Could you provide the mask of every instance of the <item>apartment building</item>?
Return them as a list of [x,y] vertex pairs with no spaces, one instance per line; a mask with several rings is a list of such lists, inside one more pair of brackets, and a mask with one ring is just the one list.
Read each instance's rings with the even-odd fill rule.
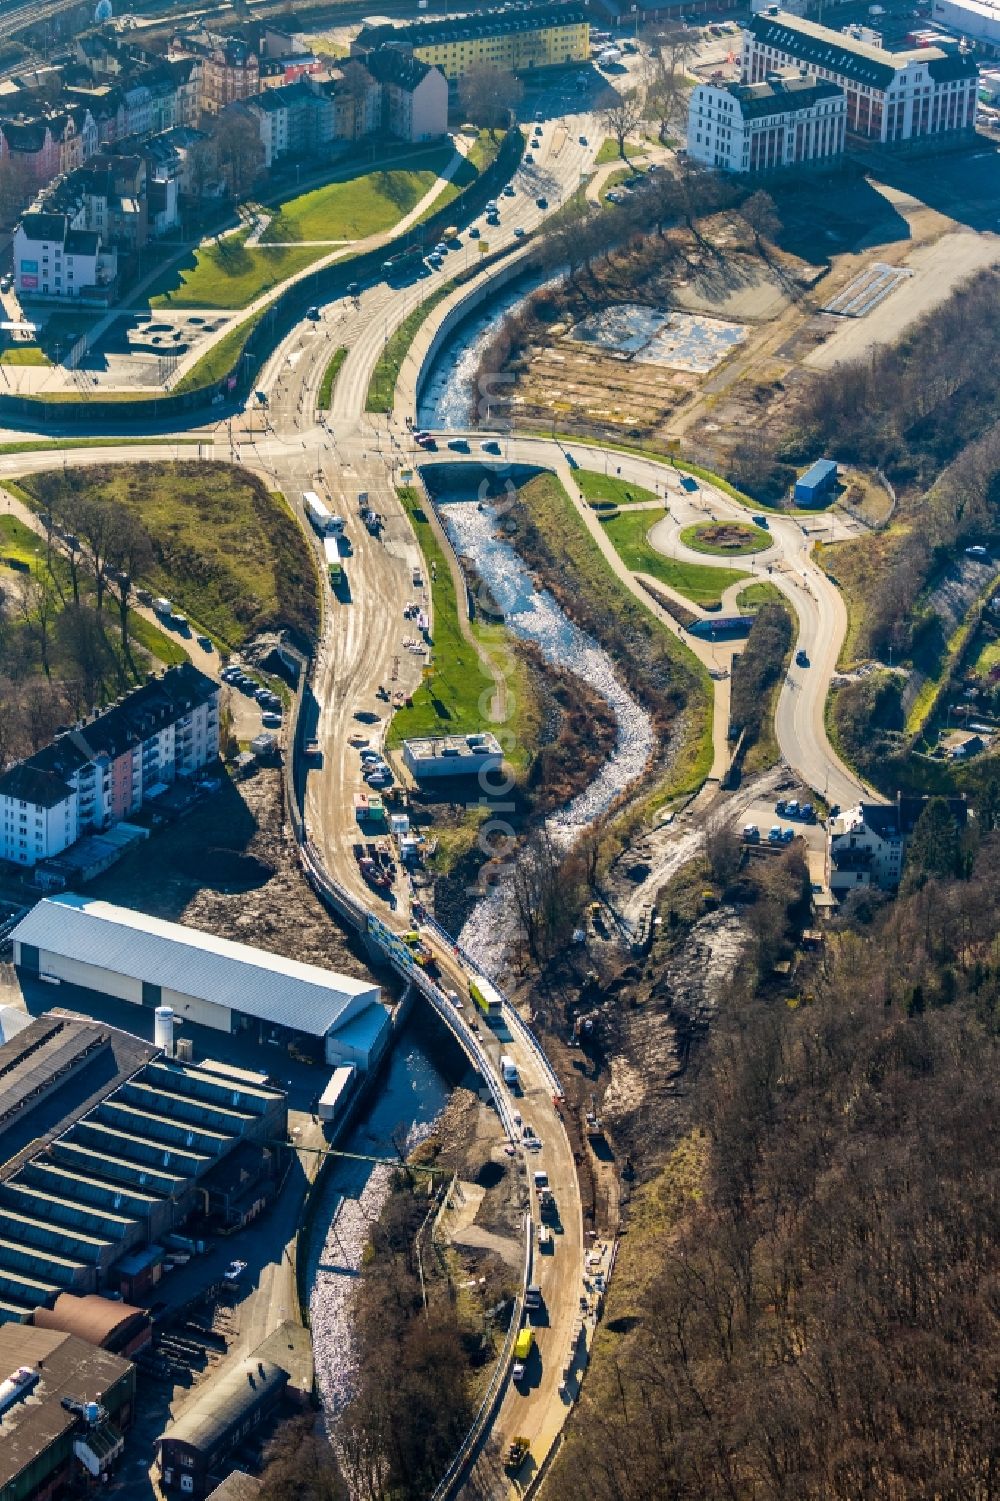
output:
[[446,133],[448,109],[448,82],[442,70],[413,56],[408,56],[393,47],[382,47],[372,52],[365,61],[368,70],[381,92],[381,123],[384,131],[395,138],[409,142],[418,142],[436,139]]
[[229,105],[256,95],[260,89],[260,61],[258,53],[243,38],[202,31],[179,33],[171,39],[167,54],[169,58],[191,57],[201,61],[200,93],[199,102],[201,111],[208,115],[217,115]]
[[58,300],[78,300],[91,303],[106,303],[113,298],[117,276],[117,256],[114,250],[104,244],[98,232],[73,228],[68,214],[31,211],[24,215],[16,227],[13,242],[15,284],[19,298],[43,297]]
[[769,75],[766,81],[750,84],[700,84],[693,89],[689,105],[687,140],[690,158],[707,166],[734,173],[754,173],[796,168],[832,166],[843,153],[846,129],[846,102],[843,90],[834,83],[816,79],[796,68]]
[[[902,875],[907,843],[928,801],[927,797],[897,795],[895,802],[885,804],[862,802],[832,818],[828,827],[828,859],[830,888],[834,895],[843,898],[854,890],[872,888],[891,891],[898,888]],[[949,808],[959,827],[964,827],[967,819],[967,807],[964,799],[949,799]]]
[[754,84],[766,81],[770,74],[791,67],[804,68],[818,78],[842,88],[846,102],[846,133],[848,141],[859,145],[931,142],[939,147],[960,144],[975,128],[978,67],[971,53],[959,49],[933,46],[892,53],[846,32],[839,32],[780,10],[752,16],[742,38],[742,82]]
[[149,798],[180,777],[185,777],[217,759],[219,742],[219,685],[186,662],[147,683],[109,708],[60,735],[49,746],[0,775],[0,857],[27,868],[60,854],[86,832],[103,829],[134,814]]
[[468,72],[483,67],[522,73],[555,66],[590,62],[589,21],[584,8],[569,4],[529,4],[522,6],[479,12],[460,17],[417,22],[400,26],[378,24],[363,26],[350,51],[362,59],[379,47],[390,45],[426,64],[440,68],[451,84]]

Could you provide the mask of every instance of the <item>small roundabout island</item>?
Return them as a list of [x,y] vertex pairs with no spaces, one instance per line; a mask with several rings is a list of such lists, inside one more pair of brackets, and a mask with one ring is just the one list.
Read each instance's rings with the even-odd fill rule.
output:
[[773,540],[768,531],[755,525],[736,521],[713,521],[695,523],[686,527],[680,533],[680,542],[686,547],[697,552],[721,556],[742,556],[760,552],[772,546]]

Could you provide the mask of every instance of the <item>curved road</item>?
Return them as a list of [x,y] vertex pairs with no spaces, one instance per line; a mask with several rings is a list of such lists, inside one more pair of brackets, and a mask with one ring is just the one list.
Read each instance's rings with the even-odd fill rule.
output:
[[[367,888],[351,851],[358,836],[352,797],[363,786],[357,752],[347,745],[352,732],[380,742],[390,712],[380,688],[405,692],[420,680],[422,665],[403,606],[410,599],[430,609],[420,548],[395,492],[400,473],[424,457],[402,421],[365,415],[365,397],[373,368],[389,336],[419,301],[477,252],[468,246],[422,283],[397,290],[380,284],[364,289],[358,301],[323,308],[320,322],[295,329],[269,359],[257,384],[269,398],[266,432],[260,415],[247,413],[198,433],[200,449],[178,449],[178,456],[238,460],[262,474],[296,504],[303,489],[318,489],[347,520],[353,551],[347,562],[351,604],[326,597],[324,628],[313,684],[323,764],[307,777],[306,818],[310,837],[330,873],[393,930],[411,926],[408,901],[391,907]],[[518,1036],[502,1045],[517,1061],[524,1092],[515,1103],[545,1143],[540,1156],[517,1155],[523,1170],[545,1169],[553,1186],[562,1224],[555,1254],[535,1263],[549,1319],[539,1330],[534,1383],[525,1395],[508,1386],[487,1445],[466,1484],[475,1496],[505,1496],[512,1488],[496,1457],[516,1432],[532,1441],[532,1463],[541,1463],[564,1422],[567,1406],[559,1390],[577,1328],[585,1256],[577,1169],[547,1072]],[[809,556],[809,539],[795,520],[774,518],[773,580],[792,602],[813,667],[789,674],[776,722],[782,752],[801,777],[834,801],[852,802],[863,789],[828,746],[822,708],[846,622],[839,595]],[[680,629],[622,562],[573,482],[573,468],[607,467],[666,496],[670,512],[653,526],[653,546],[680,557],[679,528],[706,513],[745,517],[744,509],[707,486],[689,498],[669,465],[619,452],[531,437],[504,438],[501,462],[536,463],[552,469],[562,478],[609,564],[625,584],[680,635]],[[583,115],[545,124],[533,165],[518,170],[514,196],[502,199],[502,229],[491,234],[491,248],[535,227],[546,213],[535,200],[544,195],[553,209],[577,187],[601,135],[595,118]],[[0,476],[53,465],[163,459],[171,450],[151,445],[0,456]],[[331,422],[316,421],[315,398],[325,365],[340,343],[350,349],[337,383]],[[469,1018],[468,969],[450,944],[433,939],[445,987],[456,991]],[[729,682],[716,680],[716,762],[724,765]],[[706,666],[717,665],[732,649],[686,636],[686,643]],[[385,519],[380,537],[371,536],[357,518],[362,493]],[[490,1033],[483,1038],[494,1059],[502,1046]],[[447,455],[459,462],[487,458],[479,452]],[[472,447],[498,435],[470,433]]]

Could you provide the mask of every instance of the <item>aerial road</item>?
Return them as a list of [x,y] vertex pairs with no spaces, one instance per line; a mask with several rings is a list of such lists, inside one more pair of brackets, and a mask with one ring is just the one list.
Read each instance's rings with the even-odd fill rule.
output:
[[[279,488],[300,515],[302,493],[313,489],[347,522],[349,599],[325,594],[324,625],[312,682],[311,733],[318,739],[322,756],[307,776],[304,813],[309,838],[326,870],[358,903],[399,934],[413,924],[409,895],[400,882],[391,898],[372,891],[357,863],[354,794],[363,788],[357,738],[383,745],[395,694],[407,694],[420,681],[425,659],[404,608],[410,601],[433,611],[424,558],[396,491],[401,473],[423,457],[402,417],[410,413],[404,400],[398,416],[374,416],[364,411],[372,373],[396,327],[428,296],[480,253],[468,239],[462,250],[448,253],[440,270],[404,288],[377,283],[303,321],[275,350],[258,377],[265,402],[212,428],[172,434],[198,438],[201,446],[177,451],[184,456],[239,460]],[[513,1143],[523,1172],[545,1171],[558,1208],[560,1229],[555,1252],[534,1261],[548,1319],[536,1330],[537,1348],[526,1386],[507,1385],[487,1443],[471,1467],[467,1485],[473,1495],[505,1497],[512,1486],[497,1458],[516,1433],[530,1440],[532,1464],[542,1464],[569,1411],[561,1380],[577,1337],[585,1262],[581,1201],[576,1166],[547,1063],[516,1027],[503,1047],[517,1063],[520,1092],[509,1099],[543,1143],[537,1154]],[[774,516],[771,520],[770,578],[792,603],[809,668],[792,668],[780,697],[775,726],[783,755],[799,776],[832,802],[854,802],[864,789],[828,744],[823,708],[847,622],[840,595],[811,557],[811,537],[796,518]],[[615,552],[588,507],[582,505],[571,477],[575,468],[608,468],[664,497],[668,509],[650,517],[652,545],[668,556],[685,556],[680,530],[707,513],[746,520],[745,508],[708,485],[686,497],[670,464],[620,452],[530,436],[504,435],[498,464],[529,463],[552,469],[562,480],[619,578],[677,631]],[[501,196],[501,225],[489,231],[491,247],[524,238],[578,186],[602,138],[595,116],[579,113],[543,125],[533,144],[534,161],[514,174],[513,193]],[[468,988],[476,973],[443,934],[425,930],[439,972],[441,993],[467,1019],[474,1011]],[[153,445],[64,451],[66,464],[159,461],[170,451]],[[328,361],[340,345],[349,351],[337,378],[330,417],[317,413],[318,390]],[[724,761],[729,684],[716,676],[716,762]],[[0,476],[52,465],[51,454],[0,457]],[[498,440],[496,432],[471,432],[469,461],[490,462],[480,444]],[[723,648],[689,637],[686,643],[707,666]],[[495,1074],[501,1043],[483,1027],[479,1034]],[[382,524],[371,531],[359,520],[362,503],[378,513]],[[732,566],[732,560],[698,554],[697,562]],[[504,267],[480,271],[487,280]]]

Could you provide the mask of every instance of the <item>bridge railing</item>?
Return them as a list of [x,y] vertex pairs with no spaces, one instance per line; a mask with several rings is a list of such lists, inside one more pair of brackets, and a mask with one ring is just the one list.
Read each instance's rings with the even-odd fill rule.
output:
[[560,1081],[540,1042],[492,975],[486,972],[483,966],[448,933],[436,919],[426,914],[421,920],[422,924],[428,927],[461,958],[465,966],[474,976],[478,975],[487,980],[500,996],[503,1004],[504,1019],[511,1033],[519,1038],[523,1045],[532,1055],[549,1084],[553,1094],[563,1097],[564,1092]]
[[521,1285],[503,1348],[497,1362],[486,1393],[469,1430],[442,1479],[431,1496],[431,1501],[450,1501],[459,1491],[480,1443],[492,1422],[500,1402],[512,1362],[514,1346],[521,1327],[525,1306],[525,1297],[532,1273],[533,1241],[533,1225],[530,1212],[526,1212],[524,1229],[525,1251]]

